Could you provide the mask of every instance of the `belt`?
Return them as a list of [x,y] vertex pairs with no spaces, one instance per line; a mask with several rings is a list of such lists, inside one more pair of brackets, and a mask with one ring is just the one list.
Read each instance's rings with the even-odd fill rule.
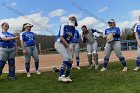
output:
[[24,46],[27,47],[36,46],[34,45],[30,45],[28,46]]
[[77,42],[71,42],[74,43],[79,43]]

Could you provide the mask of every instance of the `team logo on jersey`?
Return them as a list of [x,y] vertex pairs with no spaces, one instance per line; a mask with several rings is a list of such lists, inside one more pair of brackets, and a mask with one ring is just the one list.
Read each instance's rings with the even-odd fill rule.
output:
[[106,34],[113,33],[117,32],[116,31],[115,29],[113,30],[106,30]]
[[34,34],[27,34],[24,36],[28,37],[29,40],[34,40]]
[[140,25],[139,26],[138,24],[137,29],[140,30]]

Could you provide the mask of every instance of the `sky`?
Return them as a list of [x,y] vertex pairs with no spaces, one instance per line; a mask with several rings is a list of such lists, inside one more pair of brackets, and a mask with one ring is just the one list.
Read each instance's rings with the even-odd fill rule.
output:
[[61,24],[66,23],[68,22],[68,18],[71,16],[76,16],[79,25],[76,29],[80,31],[80,27],[83,25],[87,25],[89,27],[103,31],[107,27],[107,23],[110,19],[114,19],[116,22],[118,27],[122,28],[122,29],[131,27],[136,23],[138,22],[138,17],[140,14],[140,0],[0,0],[0,24],[3,22],[8,22],[10,26],[10,27],[9,31],[14,32],[19,31],[23,28],[22,27],[23,24],[28,22],[34,25],[32,29],[35,33],[49,35],[56,35],[58,32]]

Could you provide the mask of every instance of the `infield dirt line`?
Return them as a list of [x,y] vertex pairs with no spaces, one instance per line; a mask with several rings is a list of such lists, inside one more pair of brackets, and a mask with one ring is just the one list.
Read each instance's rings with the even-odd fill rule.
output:
[[[53,66],[44,67],[40,67],[39,70],[41,70],[42,72],[42,70],[47,71],[51,70],[55,67],[61,68],[59,67],[62,65],[51,65]],[[15,73],[25,73],[26,71],[26,69],[20,69],[15,71],[17,72]],[[80,65],[83,66],[87,66],[85,64],[89,65],[88,64],[88,62],[81,62]],[[35,68],[31,68],[30,70],[32,73],[35,72]],[[129,57],[126,59],[134,59],[136,57]],[[116,59],[111,59],[111,62],[116,61],[118,60]],[[103,63],[103,59],[99,59],[100,64],[102,61]],[[77,67],[76,66],[76,64],[73,64],[73,68]],[[4,73],[8,73],[8,71],[4,71]],[[46,69],[47,70],[45,70],[45,69]]]

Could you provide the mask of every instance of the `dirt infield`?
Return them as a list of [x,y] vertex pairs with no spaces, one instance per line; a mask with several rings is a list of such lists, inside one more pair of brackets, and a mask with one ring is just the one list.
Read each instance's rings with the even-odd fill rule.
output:
[[[62,62],[62,57],[58,54],[53,54],[49,55],[42,55],[38,56],[40,57],[40,69],[41,71],[45,71],[52,70],[52,68],[56,66],[56,67],[60,67],[60,66]],[[25,61],[24,57],[16,57],[16,72],[19,73],[25,73],[25,70],[24,59]],[[132,59],[136,57],[136,51],[124,51],[122,52],[125,58],[128,59]],[[82,66],[84,66],[88,65],[87,60],[87,54],[85,51],[84,53],[80,53],[80,63],[81,61],[80,65]],[[110,60],[111,62],[119,60],[118,59],[115,55],[113,51],[110,57]],[[102,63],[103,61],[104,56],[104,52],[100,52],[98,53],[99,55],[99,62]],[[32,58],[31,63],[31,72],[34,72],[35,68],[34,70],[34,63]],[[4,69],[4,71],[6,74],[8,70],[8,66],[6,65]],[[75,68],[75,59],[73,65]]]

